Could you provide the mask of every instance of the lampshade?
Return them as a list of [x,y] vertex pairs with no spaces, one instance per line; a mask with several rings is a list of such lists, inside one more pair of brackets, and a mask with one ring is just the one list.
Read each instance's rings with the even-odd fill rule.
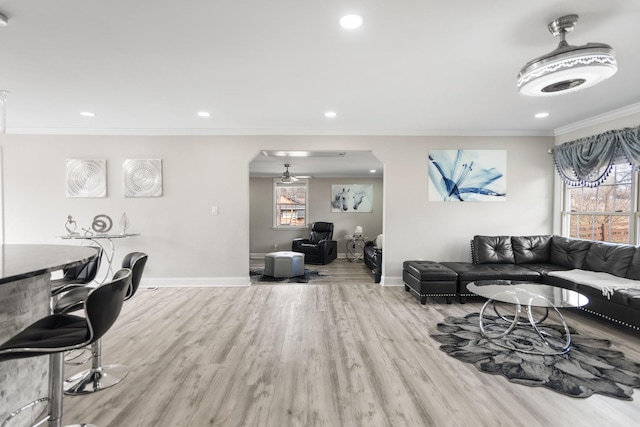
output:
[[571,46],[565,41],[566,33],[571,32],[578,20],[578,15],[567,15],[552,21],[548,26],[550,32],[555,36],[560,36],[561,40],[557,48],[549,54],[544,55],[529,62],[520,70],[517,80],[517,87],[522,94],[530,96],[548,96],[572,92],[592,86],[610,77],[616,73],[617,67],[614,51],[609,45],[600,43],[588,43],[582,46]]

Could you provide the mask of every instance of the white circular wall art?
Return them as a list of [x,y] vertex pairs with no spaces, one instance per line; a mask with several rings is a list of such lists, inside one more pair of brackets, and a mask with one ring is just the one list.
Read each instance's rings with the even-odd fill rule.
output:
[[124,192],[124,197],[157,197],[162,196],[162,163],[161,159],[129,159],[124,161],[123,166]]
[[106,197],[106,160],[67,159],[66,168],[67,166],[67,197]]

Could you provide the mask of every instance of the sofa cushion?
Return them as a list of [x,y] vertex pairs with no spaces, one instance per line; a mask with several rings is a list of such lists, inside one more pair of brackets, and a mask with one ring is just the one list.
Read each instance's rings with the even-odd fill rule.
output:
[[550,258],[551,236],[549,235],[540,235],[536,236],[512,236],[511,240],[515,261],[518,264],[535,263],[549,263]]
[[548,276],[553,277],[557,277],[572,281],[582,286],[586,286],[601,291],[602,295],[610,299],[614,291],[624,289],[640,289],[640,281],[637,281],[616,276],[606,272],[600,272],[578,269],[550,272]]
[[636,296],[640,297],[640,289],[636,289],[630,288],[632,289],[622,289],[616,290],[613,294],[610,299],[611,301],[616,302],[622,305],[630,305],[631,299]]
[[462,284],[478,280],[491,280],[495,279],[514,280],[525,280],[540,281],[540,274],[528,268],[514,264],[476,264],[460,262],[441,262],[441,264],[458,273],[459,282]]
[[476,235],[473,240],[474,260],[479,264],[497,263],[502,264],[515,264],[515,259],[510,236],[484,236]]
[[434,281],[450,281],[457,282],[457,276],[456,272],[439,263],[432,261],[417,260],[413,261],[403,261],[403,270],[417,279],[421,282]]
[[537,264],[525,264],[526,268],[538,272],[540,275],[545,276],[552,271],[564,271],[569,269],[559,265],[547,263],[543,263]]
[[615,244],[602,242],[592,242],[582,267],[582,269],[600,272],[606,272],[620,277],[624,277],[629,267],[631,261],[636,251],[635,246]]
[[550,259],[551,263],[571,269],[581,268],[588,252],[591,242],[584,240],[575,239],[558,236],[553,236],[551,240],[550,255]]
[[626,273],[625,277],[636,280],[640,280],[640,248],[636,248],[633,258],[630,262],[629,267]]
[[629,300],[629,306],[636,309],[640,310],[640,290],[634,290]]
[[[578,290],[579,285],[571,280],[566,279],[550,275],[543,275],[541,279],[542,283],[554,286],[559,288],[563,288],[575,291],[579,291]],[[601,291],[600,293],[600,298],[602,298]]]

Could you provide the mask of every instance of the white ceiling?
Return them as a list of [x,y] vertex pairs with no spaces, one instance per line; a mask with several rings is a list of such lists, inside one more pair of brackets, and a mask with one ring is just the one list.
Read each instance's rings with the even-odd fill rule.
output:
[[[250,176],[258,178],[281,177],[285,169],[284,164],[290,164],[289,173],[294,176],[310,176],[314,178],[378,178],[383,176],[383,164],[369,151],[327,151],[323,152],[317,152],[308,157],[270,157],[259,153],[250,164]],[[326,156],[327,153],[344,154],[337,156]]]
[[[482,135],[552,135],[556,129],[640,102],[640,24],[640,0],[546,0],[528,1],[496,0],[489,2],[469,0],[332,0],[312,1],[290,0],[186,0],[0,0],[0,11],[9,18],[9,26],[0,29],[0,89],[9,90],[7,110],[7,133],[55,134],[314,135]],[[611,44],[617,55],[620,70],[609,81],[583,91],[549,98],[524,98],[515,88],[516,74],[526,62],[554,49],[558,42],[545,27],[554,18],[571,13],[580,14],[580,21],[567,40],[574,45],[596,42]],[[344,30],[337,24],[340,17],[348,13],[361,13],[365,24],[357,31]],[[534,114],[543,111],[550,113],[547,119],[534,119]],[[81,110],[95,112],[93,119],[79,116]],[[338,113],[332,120],[323,116],[329,109]],[[210,118],[197,117],[197,111],[210,111]]]

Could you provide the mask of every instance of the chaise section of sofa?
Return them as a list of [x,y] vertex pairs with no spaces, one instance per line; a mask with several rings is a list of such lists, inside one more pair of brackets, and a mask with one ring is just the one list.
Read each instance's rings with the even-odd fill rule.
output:
[[472,262],[440,262],[458,274],[458,292],[461,303],[468,297],[474,295],[467,291],[466,284],[479,280],[523,280],[550,284],[577,291],[589,297],[590,301],[582,310],[640,330],[640,248],[631,245],[597,242],[552,235],[514,236],[488,236],[476,235],[471,242]]

